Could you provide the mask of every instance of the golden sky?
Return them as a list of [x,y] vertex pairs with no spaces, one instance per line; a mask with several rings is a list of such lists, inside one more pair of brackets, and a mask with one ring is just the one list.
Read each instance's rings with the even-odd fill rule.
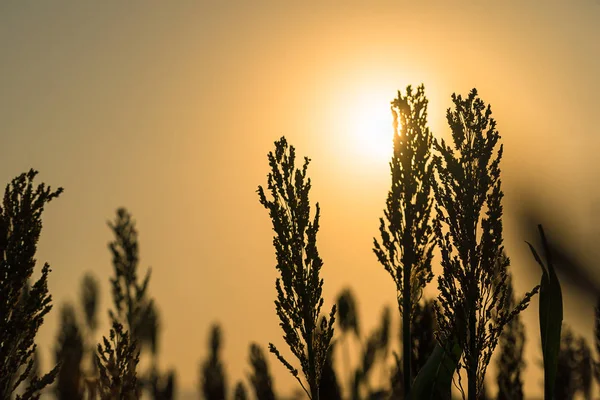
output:
[[[395,305],[394,284],[372,254],[372,238],[376,236],[390,180],[385,145],[391,146],[389,103],[407,85],[424,83],[429,100],[429,121],[436,137],[446,136],[445,114],[452,92],[466,94],[474,86],[493,109],[505,147],[503,166],[508,254],[513,260],[519,294],[532,287],[540,276],[521,272],[518,268],[534,268],[523,241],[510,218],[512,205],[519,204],[526,190],[544,200],[542,208],[560,210],[571,233],[586,238],[590,251],[590,213],[597,194],[598,111],[600,107],[600,3],[594,0],[554,1],[395,1],[385,2],[293,2],[269,1],[221,2],[196,1],[4,2],[0,5],[0,133],[2,140],[0,183],[32,167],[40,170],[40,180],[65,188],[65,194],[46,209],[38,260],[51,263],[50,289],[56,306],[39,333],[44,361],[50,361],[60,303],[77,300],[79,283],[85,271],[92,271],[102,282],[102,333],[107,334],[106,311],[110,304],[108,276],[113,273],[107,243],[112,237],[106,222],[120,205],[127,207],[137,220],[140,234],[142,266],[154,268],[150,289],[159,306],[165,327],[161,339],[161,365],[176,367],[181,389],[196,391],[200,361],[205,357],[209,324],[221,321],[225,336],[224,356],[230,384],[246,376],[249,341],[284,345],[274,308],[276,271],[270,221],[255,192],[258,185],[266,185],[267,155],[276,139],[284,134],[302,156],[311,156],[312,200],[321,202],[322,215],[319,248],[324,261],[325,295],[327,308],[344,286],[352,286],[358,296],[363,326],[373,328],[384,304]],[[533,395],[539,391],[537,304],[528,311],[528,339],[532,347],[526,394]],[[288,392],[296,384],[272,357],[277,389]],[[567,298],[566,322],[576,320],[589,337],[591,307],[574,317]]]

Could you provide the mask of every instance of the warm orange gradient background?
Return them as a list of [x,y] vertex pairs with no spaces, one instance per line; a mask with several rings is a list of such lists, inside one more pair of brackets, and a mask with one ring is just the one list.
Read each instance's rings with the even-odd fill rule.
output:
[[[506,150],[503,165],[508,255],[512,257],[518,294],[532,287],[540,279],[524,243],[511,218],[511,205],[520,203],[525,188],[544,199],[544,208],[559,214],[591,261],[597,246],[590,238],[596,224],[589,219],[597,191],[600,96],[600,4],[593,0],[557,1],[411,1],[343,2],[326,5],[312,2],[296,5],[275,1],[226,3],[191,1],[169,2],[21,2],[0,4],[0,132],[1,138],[0,183],[31,167],[41,170],[40,180],[66,189],[64,195],[46,209],[38,260],[51,262],[50,289],[56,306],[38,334],[46,366],[52,358],[59,306],[66,301],[78,301],[79,282],[85,271],[92,271],[102,282],[102,333],[107,334],[106,310],[111,304],[108,278],[112,268],[107,243],[112,238],[106,222],[120,205],[128,208],[139,223],[142,265],[154,267],[150,291],[158,303],[164,325],[160,353],[161,365],[176,367],[181,392],[197,390],[199,362],[206,356],[208,326],[214,321],[222,322],[225,336],[224,358],[230,385],[247,374],[248,342],[275,343],[285,350],[273,304],[276,273],[270,221],[254,190],[266,182],[267,154],[275,140],[284,134],[301,155],[311,156],[312,198],[323,207],[319,247],[324,263],[326,307],[330,307],[341,288],[350,285],[358,296],[363,326],[367,331],[378,321],[383,304],[395,305],[394,285],[371,251],[390,181],[387,159],[362,151],[356,126],[365,126],[360,109],[387,110],[398,89],[424,82],[429,100],[429,122],[437,138],[447,135],[445,116],[452,92],[466,94],[474,86],[493,107]],[[530,397],[539,393],[541,380],[536,301],[526,313],[529,352],[525,391]],[[593,304],[576,304],[566,296],[566,320],[591,339]],[[278,391],[288,393],[296,384],[275,359],[270,358]]]

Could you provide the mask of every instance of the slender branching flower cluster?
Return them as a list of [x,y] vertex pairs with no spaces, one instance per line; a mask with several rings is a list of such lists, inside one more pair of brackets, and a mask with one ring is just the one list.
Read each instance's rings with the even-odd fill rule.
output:
[[[158,315],[152,299],[148,296],[148,286],[150,278],[150,270],[148,270],[142,282],[138,281],[139,248],[137,231],[130,213],[123,208],[117,210],[117,215],[115,221],[108,224],[115,236],[115,240],[108,244],[113,257],[114,276],[110,279],[115,310],[109,310],[109,316],[113,324],[111,335],[118,340],[127,340],[128,345],[135,351],[122,353],[121,355],[130,357],[128,363],[129,373],[134,377],[137,386],[133,388],[129,385],[123,386],[123,390],[134,390],[126,396],[140,396],[143,380],[149,388],[158,373],[154,357],[154,364],[147,379],[137,379],[136,370],[142,348],[149,347],[153,356],[157,354]],[[101,386],[104,381],[100,380]],[[105,353],[109,350],[105,349]]]
[[113,298],[116,312],[109,311],[111,318],[120,322],[128,329],[137,346],[148,346],[155,352],[158,319],[154,304],[147,291],[150,278],[151,270],[147,271],[145,278],[139,283],[138,278],[139,250],[138,236],[134,221],[127,210],[123,208],[117,210],[117,215],[114,222],[108,224],[116,237],[109,245],[113,258],[114,275],[111,279]]
[[392,183],[387,200],[387,207],[380,221],[381,242],[374,240],[374,251],[379,261],[393,278],[396,286],[399,309],[402,315],[403,333],[404,386],[406,392],[410,391],[411,379],[410,317],[414,308],[421,297],[423,288],[433,277],[431,266],[433,246],[433,235],[430,220],[433,198],[431,190],[433,167],[431,160],[432,134],[427,126],[427,100],[424,93],[424,88],[421,84],[413,94],[411,86],[407,86],[406,97],[398,91],[398,98],[392,102],[394,137],[394,154],[390,163]]
[[[499,339],[499,346],[500,354],[497,361],[498,372],[497,379],[498,391],[497,400],[520,400],[524,399],[522,373],[526,364],[523,356],[525,341],[525,328],[521,320],[520,315],[515,315],[513,319],[507,324]],[[507,311],[511,310],[516,306],[516,302],[511,275],[507,273],[507,292],[508,302],[506,303]]]
[[316,241],[319,224],[320,209],[317,202],[315,215],[311,222],[309,195],[311,183],[307,175],[309,161],[307,157],[301,170],[295,168],[295,148],[289,145],[284,137],[275,144],[275,151],[268,154],[271,171],[268,175],[267,187],[272,197],[268,199],[263,188],[258,188],[260,202],[269,212],[275,234],[273,241],[276,253],[277,267],[281,277],[276,280],[277,299],[275,303],[285,340],[292,352],[300,362],[302,370],[309,386],[308,392],[298,376],[298,370],[289,363],[274,345],[270,343],[270,349],[298,381],[312,400],[319,400],[319,383],[333,333],[333,325],[335,317],[335,305],[331,310],[329,320],[323,319],[319,330],[317,325],[323,302],[322,291],[323,281],[320,277],[320,272],[323,262],[318,253]]
[[249,361],[252,368],[252,372],[249,378],[255,395],[258,400],[275,400],[275,396],[273,386],[273,380],[270,372],[268,363],[261,347],[255,343],[251,343],[250,350]]
[[42,268],[40,277],[30,288],[29,283],[36,264],[35,254],[42,227],[42,215],[44,206],[62,193],[62,187],[55,191],[41,183],[35,189],[33,183],[38,171],[31,170],[14,178],[6,188],[0,212],[0,398],[9,399],[21,383],[27,380],[29,384],[17,399],[38,399],[42,389],[53,382],[58,372],[58,366],[48,373],[40,377],[34,376],[35,336],[45,317],[52,307],[47,282],[50,266],[46,263]]
[[[463,341],[462,345],[463,351],[458,367],[466,369],[468,380],[468,395],[470,400],[477,399],[482,393],[485,373],[503,327],[516,315],[528,306],[530,298],[537,292],[538,286],[511,309],[506,306],[510,300],[507,279],[508,258],[500,259],[504,250],[503,241],[500,166],[502,145],[496,150],[500,137],[489,107],[477,96],[477,92],[474,88],[466,99],[453,94],[454,110],[447,111],[447,119],[452,131],[454,150],[443,141],[434,143],[438,153],[434,158],[438,178],[433,182],[436,201],[434,226],[437,242],[441,250],[443,275],[438,278],[439,298],[436,310],[439,330],[439,340],[443,343],[455,335],[457,329],[464,329],[464,334],[457,334]],[[465,394],[459,379],[460,388],[464,399]]]
[[103,344],[98,344],[96,359],[97,366],[99,371],[98,390],[98,394],[102,400],[136,400],[140,398],[140,393],[138,385],[136,368],[139,361],[139,352],[134,341],[132,341],[129,334],[118,321],[113,321],[112,327],[109,335],[109,339],[103,337]]

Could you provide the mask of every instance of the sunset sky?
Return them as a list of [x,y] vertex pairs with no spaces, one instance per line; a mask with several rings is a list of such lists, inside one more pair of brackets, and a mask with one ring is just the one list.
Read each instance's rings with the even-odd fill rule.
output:
[[[79,282],[87,270],[102,282],[101,334],[108,335],[107,310],[112,304],[108,279],[113,270],[107,244],[112,238],[106,223],[122,205],[132,212],[139,230],[142,268],[152,267],[150,290],[158,305],[164,326],[160,347],[161,366],[176,368],[180,392],[197,390],[200,361],[205,358],[210,324],[219,321],[224,329],[224,357],[230,386],[248,374],[248,343],[277,344],[287,353],[274,309],[276,269],[270,220],[256,193],[257,185],[266,185],[267,157],[275,141],[284,134],[300,155],[311,157],[312,200],[320,203],[322,213],[319,250],[324,261],[324,291],[327,309],[343,287],[352,286],[358,298],[363,325],[367,333],[378,321],[383,304],[395,306],[395,285],[371,252],[390,183],[389,166],[392,132],[389,104],[400,90],[423,83],[429,100],[429,124],[437,138],[449,137],[445,117],[453,91],[464,95],[476,86],[483,100],[491,104],[505,148],[503,167],[506,244],[520,295],[538,282],[539,274],[523,240],[536,240],[519,232],[513,215],[521,202],[532,199],[560,222],[584,256],[593,261],[598,232],[593,212],[597,199],[600,93],[600,2],[594,0],[552,1],[395,1],[386,2],[178,1],[29,1],[0,3],[0,131],[2,147],[0,183],[32,167],[40,171],[39,181],[66,188],[64,195],[47,207],[37,261],[51,263],[50,289],[54,306],[38,336],[45,366],[52,361],[60,304],[79,299]],[[529,347],[526,394],[532,396],[540,393],[539,338],[536,300],[525,314]],[[566,295],[565,320],[591,339],[593,306],[580,304]],[[269,355],[278,390],[288,394],[297,384],[274,358]]]

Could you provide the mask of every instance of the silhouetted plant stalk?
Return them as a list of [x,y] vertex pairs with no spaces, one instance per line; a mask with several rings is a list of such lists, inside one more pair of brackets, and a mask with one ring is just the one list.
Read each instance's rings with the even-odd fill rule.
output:
[[317,325],[323,303],[322,291],[323,281],[320,277],[320,271],[323,264],[317,249],[316,239],[319,227],[320,208],[317,202],[315,216],[311,222],[309,195],[311,183],[307,175],[309,161],[306,157],[302,169],[295,169],[295,150],[283,137],[275,143],[275,152],[269,152],[268,157],[271,171],[268,175],[267,187],[272,198],[268,199],[262,186],[258,188],[260,202],[269,212],[275,234],[273,241],[276,253],[277,263],[276,267],[280,274],[276,281],[277,298],[275,304],[284,334],[284,339],[299,362],[309,387],[308,391],[298,376],[298,370],[288,362],[274,345],[270,343],[270,349],[298,381],[309,397],[313,400],[319,400],[319,383],[334,330],[333,325],[335,318],[335,304],[330,313],[329,320],[323,319],[320,328]]
[[[539,290],[537,286],[511,309],[506,306],[510,300],[507,279],[508,258],[501,258],[504,250],[503,241],[500,166],[503,145],[497,146],[500,138],[495,121],[491,116],[491,108],[478,98],[476,88],[465,98],[453,94],[454,111],[448,110],[447,119],[452,131],[453,147],[447,146],[444,140],[434,142],[438,153],[433,157],[438,177],[433,183],[436,202],[435,210],[434,229],[442,258],[443,275],[438,277],[439,299],[436,308],[438,324],[438,340],[443,344],[455,334],[458,326],[464,323],[466,334],[461,336],[463,352],[458,364],[458,373],[462,367],[467,372],[469,400],[477,400],[482,394],[485,373],[503,328],[513,317],[526,308],[531,298]],[[464,399],[465,393],[459,379],[460,390]]]
[[362,350],[359,356],[359,364],[354,371],[350,380],[349,394],[347,398],[350,400],[358,400],[380,395],[388,390],[380,388],[373,388],[370,383],[370,379],[378,363],[381,367],[380,372],[386,371],[386,367],[385,363],[389,349],[390,339],[391,312],[389,307],[385,307],[383,310],[380,324],[368,337],[365,343],[361,343]]
[[40,391],[53,382],[58,372],[58,365],[48,373],[39,377],[34,374],[36,344],[35,339],[38,330],[52,306],[47,284],[50,267],[47,263],[42,268],[40,278],[30,287],[29,282],[36,264],[35,255],[42,227],[42,215],[44,206],[62,193],[63,188],[53,191],[42,183],[34,187],[33,183],[38,171],[31,170],[13,179],[6,188],[0,212],[0,398],[9,399],[21,383],[27,381],[28,385],[16,399],[37,399],[40,395]]
[[115,311],[109,310],[111,318],[122,323],[130,333],[132,339],[140,349],[147,346],[154,353],[156,342],[157,326],[158,322],[157,315],[154,305],[147,292],[151,272],[149,268],[143,281],[138,282],[139,250],[138,235],[133,218],[125,208],[117,209],[117,215],[115,221],[108,224],[114,234],[115,238],[109,245],[113,260],[114,274],[111,281]]
[[[98,283],[91,274],[86,274],[82,280],[80,296],[81,304],[81,311],[83,318],[79,319],[75,308],[69,303],[64,304],[61,310],[61,321],[55,347],[55,357],[56,363],[61,365],[54,391],[58,399],[83,399],[86,387],[96,385],[97,375],[97,369],[95,357],[96,345],[95,333],[97,325],[97,305],[99,301]],[[90,361],[86,366],[85,361]]]
[[257,400],[274,400],[276,399],[273,386],[273,380],[270,372],[268,363],[261,347],[255,343],[251,343],[250,350],[249,361],[252,368],[252,372],[249,378]]
[[76,318],[75,310],[71,304],[64,304],[61,310],[61,318],[60,329],[55,350],[55,359],[56,363],[61,365],[54,391],[57,399],[62,400],[80,400],[84,398],[84,392],[82,364],[85,348],[83,336]]
[[220,358],[220,354],[222,338],[220,325],[214,324],[211,329],[209,344],[210,348],[208,357],[201,367],[201,392],[206,400],[221,400],[226,398],[227,387],[223,363]]
[[432,278],[431,264],[433,247],[433,235],[430,220],[433,199],[431,191],[433,168],[431,161],[432,134],[427,126],[427,100],[424,93],[424,88],[421,84],[413,94],[411,86],[407,87],[405,97],[398,91],[398,98],[392,102],[394,137],[394,154],[390,163],[392,182],[383,216],[380,220],[381,243],[374,238],[374,251],[379,261],[390,274],[396,285],[399,310],[402,316],[403,336],[403,365],[405,394],[411,390],[411,318],[412,312],[421,297],[423,288]]
[[[148,288],[151,272],[150,268],[142,281],[138,281],[139,257],[139,248],[138,235],[132,215],[125,208],[119,208],[114,222],[109,222],[109,226],[114,233],[115,239],[108,245],[113,257],[114,275],[111,279],[113,298],[116,312],[109,311],[111,319],[120,322],[130,334],[132,342],[139,347],[139,351],[149,350],[152,357],[152,364],[149,371],[138,380],[138,384],[148,389],[149,394],[155,398],[167,396],[174,391],[169,387],[175,383],[172,370],[162,377],[158,370],[158,339],[160,326],[158,312],[153,299],[148,295]],[[157,385],[161,386],[165,380],[166,387],[162,391]]]
[[234,393],[234,400],[247,400],[248,398],[247,392],[243,382],[238,382],[236,385]]
[[338,326],[341,331],[341,339],[343,340],[344,352],[344,372],[347,378],[349,384],[348,393],[352,393],[352,387],[353,375],[350,371],[349,342],[349,334],[353,333],[356,339],[360,341],[360,322],[356,301],[352,289],[346,288],[339,294],[336,302],[337,306],[337,320]]

